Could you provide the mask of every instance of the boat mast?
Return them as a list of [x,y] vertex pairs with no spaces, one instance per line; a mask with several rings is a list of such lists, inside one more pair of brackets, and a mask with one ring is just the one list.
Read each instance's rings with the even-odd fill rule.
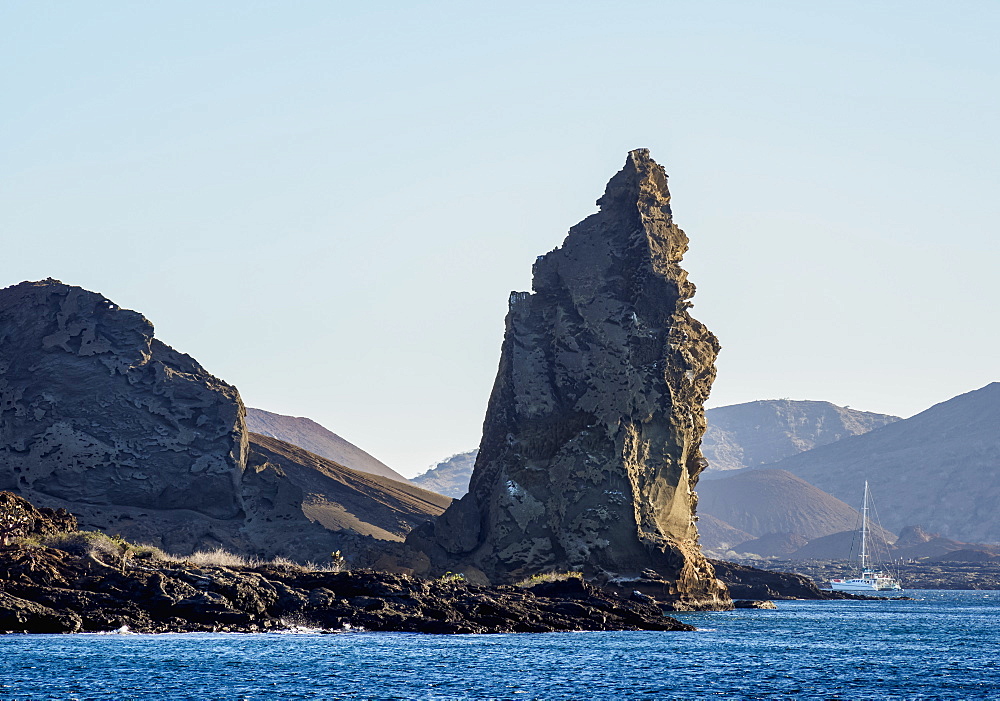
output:
[[860,557],[861,561],[861,566],[863,573],[867,568],[867,558],[866,541],[867,531],[868,509],[868,498],[869,494],[868,487],[868,482],[866,479],[865,484],[863,505],[862,518],[861,549]]

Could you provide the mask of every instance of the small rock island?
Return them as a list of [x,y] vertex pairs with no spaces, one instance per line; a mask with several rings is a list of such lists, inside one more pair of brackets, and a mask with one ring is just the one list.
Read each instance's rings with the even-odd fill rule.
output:
[[728,593],[699,549],[695,519],[697,479],[705,464],[699,447],[706,427],[703,408],[716,373],[714,363],[720,347],[715,335],[688,313],[695,288],[680,265],[689,240],[673,220],[666,174],[644,148],[629,153],[624,168],[609,181],[597,212],[572,228],[562,246],[539,258],[533,268],[533,291],[511,293],[499,368],[485,420],[483,435],[468,494],[451,505],[440,518],[413,531],[406,542],[427,553],[436,567],[462,571],[476,581],[501,583],[543,571],[572,570],[600,584],[640,588],[682,608],[717,608],[731,605]]

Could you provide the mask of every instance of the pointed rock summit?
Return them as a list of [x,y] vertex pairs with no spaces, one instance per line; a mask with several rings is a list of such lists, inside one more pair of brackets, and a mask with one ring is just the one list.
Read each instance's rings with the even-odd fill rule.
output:
[[719,343],[711,332],[687,313],[695,288],[680,265],[689,238],[673,223],[666,174],[643,148],[629,153],[624,168],[611,179],[595,213],[571,229],[562,246],[539,258],[533,269],[533,292],[512,292],[498,373],[488,407],[480,448],[469,491],[435,522],[412,533],[408,542],[427,553],[436,567],[499,583],[546,571],[577,569],[598,582],[635,577],[660,582],[660,598],[691,606],[725,605],[728,594],[699,550],[694,515],[697,499],[693,489],[704,463],[699,447],[705,430],[704,405],[714,378]]

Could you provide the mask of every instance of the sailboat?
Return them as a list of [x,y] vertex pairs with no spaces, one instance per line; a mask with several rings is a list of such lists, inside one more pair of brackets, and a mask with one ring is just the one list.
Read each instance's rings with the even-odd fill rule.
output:
[[876,569],[871,562],[873,558],[867,547],[869,524],[868,514],[869,508],[869,483],[865,481],[861,526],[860,571],[860,576],[849,579],[830,579],[830,585],[833,590],[859,593],[889,591],[901,591],[902,587],[898,579],[888,573]]

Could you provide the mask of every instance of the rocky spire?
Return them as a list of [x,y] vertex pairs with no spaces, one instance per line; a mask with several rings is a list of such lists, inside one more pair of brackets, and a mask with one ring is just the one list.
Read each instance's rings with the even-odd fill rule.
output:
[[611,179],[598,203],[601,210],[572,228],[562,246],[539,258],[533,268],[533,293],[512,292],[498,373],[488,407],[479,454],[468,493],[433,524],[412,533],[408,542],[424,550],[436,566],[501,583],[544,571],[578,569],[595,580],[656,575],[666,582],[664,596],[685,605],[717,605],[729,599],[698,547],[694,514],[697,500],[693,490],[704,462],[699,448],[705,425],[703,406],[715,376],[714,362],[719,349],[717,338],[687,312],[695,289],[679,265],[689,241],[673,222],[666,174],[644,148],[630,152],[624,168]]

